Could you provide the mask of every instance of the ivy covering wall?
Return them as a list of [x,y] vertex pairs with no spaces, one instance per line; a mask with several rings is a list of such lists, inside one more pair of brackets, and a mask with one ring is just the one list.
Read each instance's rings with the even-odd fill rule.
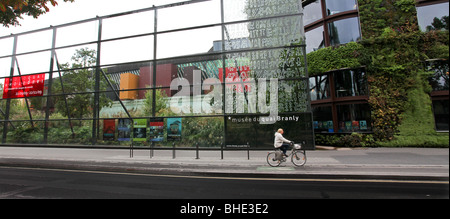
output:
[[427,80],[433,73],[424,70],[424,61],[428,59],[441,58],[448,60],[449,32],[440,30],[424,33],[419,30],[414,0],[359,0],[360,19],[363,39],[357,43],[353,42],[337,47],[324,48],[308,54],[308,60],[309,74],[313,75],[341,68],[353,68],[365,66],[367,71],[370,92],[369,99],[373,124],[373,134],[354,134],[347,136],[316,135],[317,144],[351,145],[356,146],[395,146],[448,147],[449,135],[436,133],[434,129],[434,119],[431,100],[429,95],[431,88]]

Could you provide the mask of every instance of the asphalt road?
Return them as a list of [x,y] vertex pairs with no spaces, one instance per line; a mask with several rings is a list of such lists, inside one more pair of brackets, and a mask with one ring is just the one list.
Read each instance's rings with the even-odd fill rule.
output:
[[4,167],[0,167],[0,199],[139,199],[254,199],[365,199],[449,199],[449,182],[419,181],[366,180],[344,179],[327,179],[249,178],[208,177],[194,176],[170,176],[146,174],[91,171]]

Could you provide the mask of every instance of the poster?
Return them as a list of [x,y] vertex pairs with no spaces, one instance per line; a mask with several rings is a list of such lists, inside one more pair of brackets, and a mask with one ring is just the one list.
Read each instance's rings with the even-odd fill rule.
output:
[[167,141],[179,141],[181,140],[182,126],[182,118],[168,118],[167,121]]
[[45,74],[34,74],[32,75],[18,76],[10,78],[5,78],[3,92],[3,99],[18,98],[30,97],[43,96],[44,92],[44,88]]
[[131,139],[131,130],[132,120],[130,119],[119,119],[118,128],[118,141],[130,141]]
[[103,122],[103,140],[108,141],[114,141],[115,137],[115,119],[105,119]]
[[367,121],[365,120],[361,120],[360,123],[360,130],[367,130]]
[[134,119],[133,134],[133,141],[138,142],[142,142],[146,141],[147,121],[147,119]]
[[153,142],[160,142],[164,140],[164,119],[162,118],[153,118],[155,119],[150,119],[150,141]]

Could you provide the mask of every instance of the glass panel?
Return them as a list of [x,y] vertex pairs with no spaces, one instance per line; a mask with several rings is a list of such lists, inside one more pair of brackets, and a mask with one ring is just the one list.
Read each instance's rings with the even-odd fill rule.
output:
[[206,53],[211,52],[214,45],[214,42],[222,38],[221,31],[221,27],[213,27],[209,28],[194,29],[183,31],[167,33],[158,35],[157,59],[188,55]]
[[307,53],[315,51],[319,49],[324,48],[325,44],[324,43],[324,30],[323,26],[321,26],[319,27],[314,29],[307,32],[306,33],[306,49]]
[[311,77],[309,81],[310,83],[311,101],[326,99],[330,98],[331,93],[329,80],[328,75],[321,75],[323,76],[319,76]]
[[225,22],[230,22],[234,21],[247,20],[247,14],[245,13],[247,5],[247,1],[237,0],[226,0],[228,1],[224,1],[224,14]]
[[263,18],[272,17],[270,16],[289,15],[296,14],[302,12],[301,1],[293,0],[285,0],[281,5],[279,0],[253,0],[249,1],[235,0],[228,0],[224,2],[224,10],[225,22],[237,21],[241,20]]
[[154,33],[154,11],[148,11],[146,12],[136,13],[123,16],[109,18],[103,20],[102,27],[102,39],[109,39],[128,36],[141,34]]
[[328,23],[328,32],[330,39],[330,43],[332,46],[341,44],[345,44],[351,42],[355,42],[361,38],[359,20],[356,16],[355,18],[351,18]]
[[11,55],[13,51],[14,37],[7,37],[9,38],[0,39],[0,56],[2,56]]
[[56,65],[59,64],[61,69],[74,68],[82,67],[95,66],[96,65],[97,47],[94,43],[90,45],[87,45],[75,47],[71,47],[62,49],[55,50],[57,59],[54,63],[54,71],[57,71],[58,69]]
[[182,118],[182,140],[181,144],[189,147],[194,147],[198,143],[200,147],[219,147],[223,144],[224,134],[224,117],[217,117],[203,118]]
[[17,54],[28,52],[36,51],[39,50],[50,49],[52,41],[53,31],[49,30],[45,31],[42,31],[18,36]]
[[[133,96],[134,99],[143,99],[144,95],[141,90],[136,90],[132,92],[128,92],[122,93],[118,90],[123,90],[144,89],[152,87],[153,83],[152,82],[152,64],[149,62],[144,62],[140,63],[135,63],[131,64],[119,65],[103,68],[100,77],[100,91],[107,91],[116,90],[118,94],[124,94],[123,98],[131,98],[131,96],[127,96],[128,94],[135,93]],[[112,92],[111,94],[113,99],[118,100]],[[108,79],[106,80],[103,73],[105,73]]]
[[327,0],[325,1],[326,5],[326,12],[328,16],[331,15],[337,14],[343,12],[352,10],[356,10],[358,8],[357,1],[355,0]]
[[225,26],[225,36],[226,40],[225,47],[226,50],[265,48],[277,47],[290,45],[293,43],[303,43],[304,30],[301,27],[301,16],[290,16],[292,17],[275,18],[228,25]]
[[164,31],[197,26],[220,23],[221,21],[221,17],[220,0],[212,0],[209,1],[167,8],[165,8],[158,10],[158,31]]
[[52,52],[48,51],[46,52],[34,53],[26,55],[23,55],[17,56],[18,65],[16,64],[16,68],[13,75],[18,76],[19,74],[18,67],[20,68],[20,74],[24,75],[27,74],[46,72],[48,72],[50,64],[51,53]]
[[[29,121],[21,121],[19,122],[13,122],[9,124],[7,136],[7,143],[21,143],[38,144],[43,143],[43,136],[44,131],[43,126],[44,128],[44,122],[34,122],[34,128]],[[12,124],[15,128],[11,127]],[[28,113],[24,114],[28,116]],[[15,120],[19,117],[17,117],[13,120]],[[25,119],[29,119],[29,116],[28,118]],[[12,119],[11,116],[10,119]]]
[[366,72],[361,69],[357,70],[347,70],[336,72],[334,73],[335,89],[336,97],[361,96],[368,95],[368,86],[366,78],[365,73]]
[[[0,77],[6,77],[10,76],[11,66],[11,58],[0,58]],[[3,80],[0,80],[0,83],[3,83]]]
[[334,131],[332,113],[332,107],[330,106],[323,106],[321,107],[312,107],[313,115],[314,130],[317,132],[325,132],[325,133],[329,132],[333,133]]
[[[49,144],[57,144],[61,145],[68,144],[87,145],[91,144],[92,130],[92,126],[93,120],[72,120],[72,129],[68,120],[53,120],[49,122],[48,141]],[[60,119],[59,116],[61,115],[52,115],[52,119]],[[73,133],[71,132],[73,128]]]
[[445,29],[448,30],[449,2],[444,3],[429,5],[427,6],[417,7],[417,15],[420,29],[425,32],[425,31],[436,30],[441,30]]
[[[83,23],[69,26],[60,28],[57,29],[56,43],[56,47],[66,46],[71,45],[90,42],[97,41],[98,39],[98,21],[93,21],[91,22]],[[50,39],[51,42],[51,36]]]
[[446,100],[434,100],[433,103],[433,108],[435,119],[436,130],[441,131],[448,131],[449,129],[449,101],[448,99]]
[[294,81],[280,81],[279,83],[278,104],[278,108],[280,113],[289,112],[309,112],[310,108],[308,102],[308,95],[307,80],[296,80]]
[[322,19],[322,5],[320,0],[317,0],[313,2],[304,7],[304,24],[307,25],[316,21]]
[[[52,113],[52,118],[63,119],[68,119],[68,113],[72,119],[91,118],[93,117],[93,111],[92,107],[93,107],[94,94],[86,93],[88,94],[73,94],[53,96],[51,98],[54,109]],[[100,104],[101,108],[107,104],[106,100]],[[65,99],[67,102],[68,109],[65,104]]]
[[370,106],[367,104],[352,104],[348,105],[337,105],[338,122],[339,132],[364,132],[372,130],[371,125],[371,117]]
[[[53,72],[52,89],[52,94],[61,94],[65,93],[68,94],[86,92],[92,92],[94,88],[95,80],[94,76],[95,74],[95,68],[87,68],[89,69],[66,70],[62,69],[61,74],[62,78],[61,79],[58,72]],[[60,85],[62,81],[63,85]],[[64,86],[64,92],[62,91]]]
[[101,64],[104,65],[131,62],[149,60],[153,59],[154,36],[145,36],[143,37],[139,37],[128,39],[112,41],[104,42],[102,43],[101,54]]

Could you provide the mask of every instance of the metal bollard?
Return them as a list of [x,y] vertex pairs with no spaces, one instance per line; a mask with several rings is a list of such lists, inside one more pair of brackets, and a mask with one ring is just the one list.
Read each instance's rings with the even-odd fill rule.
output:
[[175,141],[173,144],[173,159],[177,158],[176,157],[175,150]]
[[200,159],[199,156],[199,145],[200,144],[196,143],[196,159]]
[[250,160],[250,146],[248,141],[247,143],[247,150],[248,160]]
[[224,143],[222,143],[221,146],[221,159],[223,160],[224,159],[224,155],[223,151],[224,147]]

